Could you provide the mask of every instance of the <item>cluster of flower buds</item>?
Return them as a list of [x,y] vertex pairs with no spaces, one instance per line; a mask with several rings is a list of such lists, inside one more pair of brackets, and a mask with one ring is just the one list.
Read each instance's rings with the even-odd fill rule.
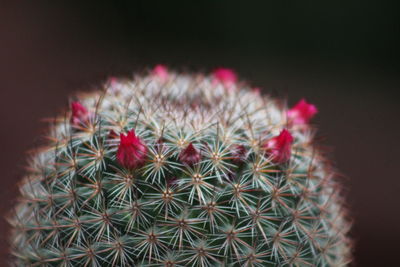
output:
[[[120,133],[120,141],[117,153],[117,160],[122,166],[128,169],[132,169],[140,167],[145,163],[147,149],[143,140],[136,136],[133,129],[126,135]],[[262,147],[267,154],[270,155],[275,163],[280,164],[290,161],[292,145],[294,138],[288,129],[283,129],[278,136],[275,136],[263,142]],[[318,112],[315,105],[308,103],[305,99],[301,99],[297,104],[287,111],[288,127],[307,124],[314,115]],[[221,84],[230,91],[233,87],[237,82],[237,75],[233,70],[226,68],[218,68],[213,71],[213,85]],[[186,148],[182,149],[179,159],[182,163],[191,166],[201,161],[201,152],[190,142]],[[87,121],[91,114],[87,110],[80,102],[72,102],[71,107],[71,123],[76,126]],[[167,67],[161,64],[155,66],[152,71],[152,75],[162,82],[166,82],[170,77]],[[232,158],[234,162],[239,163],[245,159],[246,154],[246,150],[244,146],[237,146],[232,152]],[[118,136],[113,130],[110,134],[110,138],[117,140]]]

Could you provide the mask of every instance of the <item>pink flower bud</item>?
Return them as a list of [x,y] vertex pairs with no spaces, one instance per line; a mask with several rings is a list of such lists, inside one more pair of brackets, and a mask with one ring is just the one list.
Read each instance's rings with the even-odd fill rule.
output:
[[214,84],[221,83],[226,87],[229,89],[231,89],[233,85],[237,82],[237,76],[235,72],[231,69],[225,68],[218,68],[213,71],[214,82],[213,80],[213,82]]
[[71,112],[72,110],[71,118],[70,120],[73,125],[76,126],[88,120],[89,116],[89,113],[87,109],[79,102],[76,101],[71,103]]
[[135,131],[133,129],[126,134],[128,135],[120,134],[120,143],[117,152],[117,159],[120,164],[127,169],[134,169],[140,167],[144,165],[147,151],[147,147],[140,138],[135,135]]
[[199,151],[194,147],[192,143],[190,143],[186,148],[182,150],[179,156],[179,160],[183,163],[189,165],[193,165],[201,160],[201,156]]
[[305,99],[301,99],[294,107],[287,111],[287,115],[290,123],[297,124],[304,124],[308,123],[311,118],[318,112],[317,108],[313,104],[307,103]]
[[276,163],[284,163],[288,161],[290,159],[291,155],[291,146],[293,142],[293,137],[288,130],[284,129],[283,129],[279,135],[267,141],[264,145],[264,147],[265,151],[273,156],[273,161]]
[[161,64],[158,64],[153,68],[152,73],[155,77],[159,78],[162,82],[164,82],[168,80],[169,76],[168,70],[166,66]]

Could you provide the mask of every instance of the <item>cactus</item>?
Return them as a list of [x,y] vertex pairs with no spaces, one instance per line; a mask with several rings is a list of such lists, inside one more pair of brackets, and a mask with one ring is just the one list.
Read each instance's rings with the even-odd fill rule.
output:
[[65,116],[58,117],[50,128],[47,145],[34,154],[29,164],[29,172],[20,184],[20,198],[10,217],[11,226],[12,262],[15,266],[340,266],[347,265],[351,258],[348,234],[350,226],[340,187],[335,178],[335,171],[313,142],[315,128],[308,123],[318,110],[304,99],[288,111],[283,103],[268,96],[261,96],[258,90],[237,79],[235,73],[228,69],[217,69],[211,75],[174,73],[159,65],[147,75],[138,76],[131,80],[111,79],[98,91],[88,94],[78,95]]

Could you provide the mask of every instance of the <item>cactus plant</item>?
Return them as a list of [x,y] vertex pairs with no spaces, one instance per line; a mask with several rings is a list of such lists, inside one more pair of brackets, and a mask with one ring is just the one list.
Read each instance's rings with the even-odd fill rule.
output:
[[229,69],[217,69],[210,75],[169,72],[165,66],[158,65],[149,74],[127,79],[110,79],[99,91],[78,95],[65,116],[58,117],[50,128],[48,145],[34,154],[29,165],[29,172],[20,184],[20,198],[9,219],[13,229],[11,237],[12,261],[15,266],[343,266],[350,262],[350,242],[347,234],[350,226],[340,188],[331,165],[313,142],[315,128],[308,123],[318,110],[303,99],[288,111],[283,103],[268,96],[261,96],[258,90],[237,79],[235,73]]

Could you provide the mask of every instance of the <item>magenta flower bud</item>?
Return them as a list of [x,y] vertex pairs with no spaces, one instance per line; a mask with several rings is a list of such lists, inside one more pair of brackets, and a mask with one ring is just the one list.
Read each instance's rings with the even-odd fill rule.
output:
[[309,121],[318,111],[315,105],[308,103],[307,103],[305,99],[301,99],[294,107],[287,111],[287,115],[290,123],[295,124],[305,124],[309,122]]
[[153,76],[157,77],[158,78],[163,82],[167,81],[169,77],[169,75],[168,70],[166,66],[161,64],[159,64],[155,66],[152,71]]
[[201,156],[200,153],[191,142],[186,148],[182,150],[179,156],[179,160],[183,163],[189,165],[193,165],[197,163],[201,160]]
[[216,84],[220,83],[224,85],[226,88],[231,89],[233,85],[237,82],[237,76],[235,72],[231,69],[225,68],[218,68],[213,71],[213,76],[214,78],[213,83]]
[[147,152],[147,147],[140,138],[135,135],[135,131],[133,129],[126,134],[128,135],[120,134],[120,143],[117,152],[117,159],[121,166],[125,168],[130,170],[138,168],[144,165]]
[[88,111],[80,102],[76,101],[75,101],[71,103],[71,112],[72,110],[71,118],[70,120],[72,125],[76,126],[88,120],[89,116],[89,112]]
[[288,161],[290,159],[291,155],[291,146],[293,142],[293,137],[288,130],[284,129],[283,129],[279,135],[269,140],[264,144],[264,148],[267,153],[272,155],[273,157],[273,161],[276,163],[284,163]]

